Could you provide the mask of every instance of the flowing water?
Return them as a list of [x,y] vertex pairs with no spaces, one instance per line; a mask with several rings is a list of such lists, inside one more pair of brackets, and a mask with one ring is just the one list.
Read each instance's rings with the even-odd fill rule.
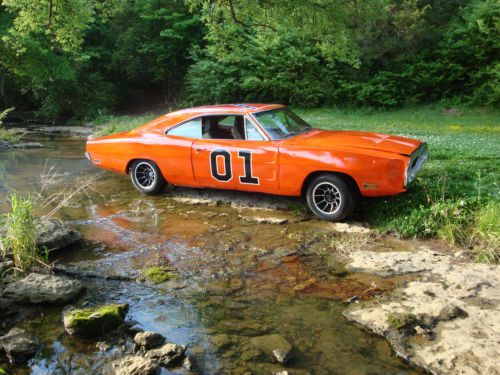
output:
[[[186,344],[200,374],[270,374],[287,369],[292,374],[411,374],[420,373],[393,354],[387,342],[346,321],[342,315],[346,299],[358,294],[366,298],[389,291],[402,282],[402,278],[382,278],[371,275],[344,272],[344,258],[332,249],[332,244],[342,236],[332,230],[333,225],[305,217],[297,200],[231,192],[195,191],[188,189],[169,189],[162,196],[148,197],[136,193],[127,177],[98,171],[83,156],[85,140],[60,137],[37,139],[47,147],[39,150],[23,150],[0,153],[0,193],[5,195],[9,187],[23,193],[40,190],[42,172],[54,168],[45,189],[53,191],[82,185],[90,178],[96,178],[90,188],[80,193],[58,213],[58,217],[82,233],[84,239],[81,244],[52,255],[52,259],[72,270],[86,273],[87,294],[75,305],[91,305],[113,302],[129,303],[129,318],[143,329],[161,332],[171,343]],[[39,307],[20,325],[36,334],[43,342],[42,350],[27,366],[12,369],[14,373],[57,374],[111,373],[111,363],[130,347],[130,340],[125,337],[108,337],[109,347],[98,349],[96,342],[68,336],[63,330],[60,309]],[[251,345],[251,338],[267,334],[279,334],[293,344],[292,360],[285,366],[274,362]],[[177,274],[176,278],[158,286],[138,281],[144,269],[153,266],[167,266]],[[365,245],[385,250],[406,245],[396,240],[374,239]],[[293,207],[287,210],[260,210],[240,207],[248,204]],[[286,219],[281,225],[265,223],[267,217]],[[181,367],[162,373],[186,373]],[[197,204],[190,204],[193,198],[204,198]],[[225,203],[213,204],[221,198]]]

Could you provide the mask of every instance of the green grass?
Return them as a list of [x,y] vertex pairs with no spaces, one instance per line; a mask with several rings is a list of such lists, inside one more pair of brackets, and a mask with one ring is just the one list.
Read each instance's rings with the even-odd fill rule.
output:
[[427,142],[429,146],[429,160],[407,193],[394,197],[366,200],[359,215],[377,229],[398,234],[404,237],[416,237],[439,238],[450,244],[475,248],[479,262],[499,262],[499,239],[500,213],[498,175],[500,163],[500,113],[475,110],[446,111],[426,107],[386,112],[364,111],[347,111],[332,109],[298,110],[296,111],[313,126],[326,129],[357,130],[373,131],[416,138]]

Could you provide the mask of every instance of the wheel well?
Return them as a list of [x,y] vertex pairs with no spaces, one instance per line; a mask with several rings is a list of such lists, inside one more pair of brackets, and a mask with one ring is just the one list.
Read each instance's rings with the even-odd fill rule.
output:
[[342,178],[353,190],[355,193],[360,194],[359,186],[358,185],[354,179],[349,175],[341,172],[325,171],[315,171],[317,172],[313,172],[307,176],[303,183],[301,192],[303,196],[304,196],[309,185],[312,180],[316,177],[323,174],[330,174],[338,176]]
[[128,174],[130,173],[130,168],[131,170],[132,164],[136,161],[140,160],[144,160],[145,159],[136,158],[135,159],[131,159],[127,164],[125,169],[125,173]]

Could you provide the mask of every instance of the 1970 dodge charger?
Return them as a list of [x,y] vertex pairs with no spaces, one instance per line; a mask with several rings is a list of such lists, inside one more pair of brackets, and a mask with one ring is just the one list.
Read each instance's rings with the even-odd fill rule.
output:
[[130,131],[92,139],[87,142],[86,155],[94,165],[107,170],[130,175],[133,185],[141,192],[147,194],[158,194],[167,183],[183,186],[230,189],[290,196],[305,196],[309,209],[320,218],[332,221],[342,220],[350,215],[359,195],[368,197],[394,195],[404,192],[422,166],[427,157],[427,146],[421,141],[376,133],[348,131],[330,131],[313,128],[282,104],[231,104],[199,107],[172,112]]

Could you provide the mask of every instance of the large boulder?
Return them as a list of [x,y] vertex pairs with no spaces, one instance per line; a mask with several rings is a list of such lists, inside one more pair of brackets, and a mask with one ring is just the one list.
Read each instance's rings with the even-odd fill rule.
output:
[[12,364],[23,364],[35,356],[40,346],[38,339],[36,337],[22,329],[18,328],[13,328],[4,336],[0,337],[0,343],[7,355],[7,356]]
[[262,352],[275,358],[278,362],[283,363],[289,360],[292,346],[285,338],[278,334],[270,334],[251,338],[251,343],[254,347]]
[[129,356],[124,358],[118,362],[114,366],[116,375],[155,375],[159,373],[159,365],[154,361],[150,359],[139,356]]
[[56,220],[50,220],[43,223],[38,229],[38,235],[37,244],[38,248],[43,249],[52,250],[56,250],[64,248],[74,244],[80,240],[81,236],[79,232],[67,228],[62,225],[62,223]]
[[80,281],[71,279],[65,277],[34,273],[32,273],[22,279],[9,284],[4,291],[3,297],[13,300],[20,303],[36,303],[59,304],[65,304],[73,300],[84,290],[84,286]]
[[146,352],[145,357],[153,360],[157,362],[162,366],[166,367],[170,367],[180,365],[185,356],[186,347],[183,345],[179,345],[171,343],[168,343],[156,349],[153,349]]
[[75,309],[65,314],[63,320],[65,330],[71,335],[75,335],[87,337],[98,337],[115,330],[123,324],[128,311],[128,304],[112,304],[93,308]]
[[160,334],[156,332],[151,332],[147,331],[145,332],[141,332],[137,333],[134,337],[134,341],[141,349],[145,351],[157,348],[161,346],[165,343],[165,338]]

